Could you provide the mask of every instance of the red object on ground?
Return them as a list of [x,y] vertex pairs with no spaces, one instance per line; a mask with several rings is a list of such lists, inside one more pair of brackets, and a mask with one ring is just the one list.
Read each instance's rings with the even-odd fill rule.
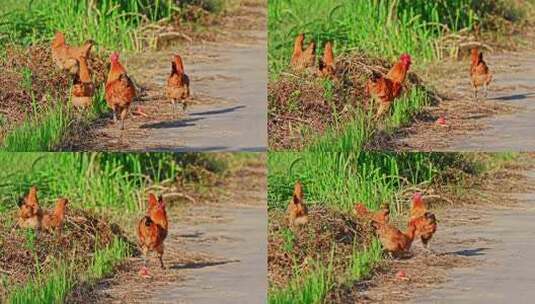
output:
[[395,277],[400,280],[408,280],[408,279],[405,272],[401,270],[396,273]]
[[143,266],[138,273],[141,277],[146,278],[150,278],[151,276],[149,275],[148,268],[144,266]]
[[436,123],[441,126],[446,126],[447,122],[446,123],[446,118],[444,116],[441,116],[437,119]]

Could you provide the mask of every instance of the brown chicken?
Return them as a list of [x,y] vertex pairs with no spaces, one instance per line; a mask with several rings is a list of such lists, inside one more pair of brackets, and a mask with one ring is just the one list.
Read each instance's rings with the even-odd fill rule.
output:
[[17,225],[22,228],[27,228],[40,229],[42,221],[43,216],[43,212],[39,205],[37,195],[37,189],[34,185],[30,189],[28,194],[19,201],[19,217],[17,221]]
[[49,231],[55,230],[61,232],[63,224],[65,217],[68,200],[64,198],[59,198],[56,202],[55,208],[52,212],[48,212],[48,211],[43,214],[41,227],[45,230],[51,232]]
[[295,72],[301,72],[308,68],[313,67],[315,63],[315,58],[316,46],[314,41],[311,42],[307,48],[303,52],[303,48],[305,36],[302,32],[296,37],[294,45],[294,49],[293,54],[291,60],[291,66]]
[[484,87],[484,97],[488,97],[488,87],[492,79],[492,75],[489,68],[483,58],[483,53],[479,52],[478,48],[473,48],[471,52],[471,67],[470,69],[471,83],[473,91],[473,99],[477,100],[478,96],[478,92],[480,87]]
[[56,32],[54,39],[52,41],[51,51],[53,60],[60,69],[69,71],[71,74],[75,75],[79,72],[79,67],[77,59],[80,57],[88,58],[91,49],[95,41],[89,40],[82,45],[78,47],[73,47],[66,44],[64,34],[60,32]]
[[374,222],[374,226],[385,251],[389,253],[392,257],[397,257],[409,251],[416,234],[416,225],[414,222],[410,222],[405,233],[401,231],[392,225],[388,224],[382,224]]
[[435,215],[429,212],[425,212],[423,216],[418,217],[412,220],[415,224],[417,231],[417,236],[419,236],[425,249],[430,250],[428,246],[430,241],[437,229],[437,223]]
[[327,42],[325,46],[324,54],[323,59],[319,59],[319,64],[318,75],[324,77],[331,77],[335,75],[334,55],[331,42]]
[[119,61],[119,54],[115,52],[110,56],[111,66],[106,83],[105,92],[105,98],[108,105],[113,110],[113,119],[116,124],[117,120],[117,113],[120,113],[121,125],[121,130],[124,130],[124,121],[128,114],[129,108],[131,104],[136,96],[136,90],[132,81],[128,76],[124,68]]
[[157,253],[161,268],[165,268],[163,261],[164,247],[164,240],[166,239],[168,232],[168,220],[165,207],[165,203],[160,195],[156,206],[152,206],[155,200],[154,194],[149,194],[149,206],[148,215],[145,216],[139,221],[137,233],[138,237],[138,242],[143,254],[144,260],[144,266],[142,270],[145,274],[147,271],[147,261],[149,252],[153,251]]
[[190,97],[190,91],[189,87],[190,83],[189,77],[185,73],[183,61],[180,55],[175,55],[171,64],[172,69],[171,74],[168,78],[167,82],[166,93],[167,97],[171,100],[174,108],[176,102],[182,102],[183,111],[185,111],[187,107],[187,103],[186,99]]
[[48,211],[42,210],[38,203],[37,194],[37,187],[31,187],[29,193],[19,202],[19,213],[18,226],[24,228],[33,228],[33,229],[50,231],[55,230],[61,231],[63,222],[65,217],[66,207],[68,200],[64,198],[61,198],[57,200],[55,208],[53,211]]
[[308,211],[306,206],[304,203],[304,196],[301,183],[297,181],[294,187],[294,191],[292,199],[289,204],[287,210],[288,217],[290,225],[292,226],[305,225],[308,221]]
[[369,221],[374,222],[381,224],[387,224],[389,221],[389,217],[390,211],[389,204],[385,203],[381,205],[381,209],[375,212],[371,212],[365,205],[361,203],[357,203],[354,208],[354,212],[358,218]]
[[404,82],[411,64],[411,57],[407,54],[403,54],[398,62],[393,67],[386,76],[376,75],[366,83],[365,90],[365,94],[375,101],[379,104],[378,110],[375,117],[379,118],[389,110],[393,101],[401,95]]
[[71,98],[73,105],[77,108],[89,108],[91,105],[93,96],[95,92],[95,87],[91,78],[91,74],[85,57],[79,57],[78,60],[79,67],[79,71],[75,78],[71,92]]
[[[428,213],[427,206],[426,206],[421,193],[418,192],[413,195],[411,208],[410,215],[410,222],[418,219],[424,217],[424,215]],[[432,229],[428,227],[423,227],[417,226],[417,235],[419,235],[422,242],[424,248],[428,249],[428,245],[431,239],[436,231],[437,226],[436,221],[431,225]],[[432,218],[435,218],[434,214]]]

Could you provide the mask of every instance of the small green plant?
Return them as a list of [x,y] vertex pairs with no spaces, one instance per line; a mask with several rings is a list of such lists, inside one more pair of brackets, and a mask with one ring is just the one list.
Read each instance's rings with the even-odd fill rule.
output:
[[289,254],[293,252],[295,244],[295,238],[296,238],[294,233],[291,229],[287,228],[281,231],[282,237],[284,241],[283,248],[284,251]]

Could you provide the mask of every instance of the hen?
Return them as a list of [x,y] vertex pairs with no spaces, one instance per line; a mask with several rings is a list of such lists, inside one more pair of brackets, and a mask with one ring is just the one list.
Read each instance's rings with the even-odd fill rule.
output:
[[379,104],[378,110],[375,117],[379,118],[389,110],[393,101],[401,95],[404,82],[411,64],[411,57],[407,54],[403,54],[398,62],[393,67],[386,76],[374,74],[372,79],[367,82],[365,88],[365,92],[366,96],[369,96]]
[[294,44],[294,49],[293,54],[291,60],[291,66],[295,72],[300,72],[315,65],[315,58],[316,46],[314,41],[311,42],[307,48],[303,52],[303,48],[305,36],[302,32],[296,38]]
[[294,191],[292,199],[289,204],[287,210],[288,217],[290,225],[292,226],[305,225],[308,221],[308,211],[306,206],[304,203],[304,196],[301,183],[297,181],[294,187]]
[[172,69],[171,74],[168,78],[167,82],[166,93],[167,97],[171,100],[174,108],[176,102],[182,101],[182,106],[184,112],[188,106],[186,100],[190,95],[190,91],[189,87],[190,83],[189,77],[185,73],[183,62],[181,56],[175,55],[171,64]]
[[483,53],[479,52],[478,48],[473,48],[471,52],[471,67],[470,69],[471,83],[473,91],[473,99],[477,101],[479,88],[482,87],[484,88],[484,96],[487,97],[488,93],[488,87],[492,79],[492,75],[489,68],[483,58]]
[[136,90],[132,81],[128,76],[124,68],[119,61],[119,54],[115,52],[110,56],[111,65],[105,88],[105,98],[108,105],[113,110],[113,117],[115,124],[117,121],[117,113],[120,113],[121,125],[121,130],[124,130],[124,121],[127,115],[131,104],[136,96]]
[[59,198],[56,202],[55,209],[51,212],[45,212],[42,218],[42,223],[41,225],[44,230],[49,231],[56,230],[59,232],[61,232],[65,216],[68,200],[64,198]]
[[89,40],[82,45],[78,47],[71,47],[65,42],[65,38],[64,34],[60,32],[56,32],[54,39],[53,38],[51,48],[52,56],[53,60],[59,68],[63,70],[67,70],[74,75],[78,73],[79,68],[77,59],[80,57],[88,58],[91,49],[95,41]]
[[168,232],[168,222],[165,204],[162,197],[160,196],[156,204],[153,203],[157,200],[154,195],[150,193],[149,198],[149,207],[148,214],[139,221],[137,233],[138,237],[138,242],[143,254],[144,260],[144,266],[142,269],[142,273],[147,273],[147,260],[149,252],[153,251],[157,253],[161,268],[165,268],[163,261],[164,247],[164,240],[166,239]]
[[75,78],[71,92],[71,100],[74,106],[78,108],[86,108],[90,107],[95,90],[95,87],[93,83],[91,78],[91,74],[85,57],[79,57],[78,60],[79,68],[79,72]]
[[319,59],[319,64],[318,75],[324,77],[331,77],[335,75],[334,55],[331,42],[327,42],[325,46],[324,54],[323,59]]
[[381,224],[385,224],[389,222],[389,218],[390,212],[389,205],[385,203],[381,205],[381,209],[375,212],[372,212],[361,203],[357,203],[354,208],[354,212],[358,218],[368,221],[375,222]]
[[29,228],[40,229],[42,221],[43,216],[43,212],[39,205],[37,195],[37,188],[34,186],[32,186],[29,191],[27,195],[19,200],[19,216],[17,222],[18,226],[22,228]]
[[401,255],[409,250],[413,241],[415,237],[417,228],[415,221],[410,221],[407,228],[407,232],[404,233],[392,225],[388,224],[381,224],[377,222],[372,223],[374,226],[385,251],[389,253],[392,256],[396,257]]

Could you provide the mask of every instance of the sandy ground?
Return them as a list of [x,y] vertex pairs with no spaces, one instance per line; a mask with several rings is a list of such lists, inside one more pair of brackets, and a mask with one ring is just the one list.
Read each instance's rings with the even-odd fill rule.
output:
[[[439,84],[435,83],[440,92],[448,97],[439,106],[429,108],[427,112],[417,118],[417,122],[409,127],[401,130],[393,143],[394,148],[402,150],[435,151],[483,151],[487,152],[502,151],[531,151],[535,149],[535,137],[531,131],[535,126],[533,118],[535,114],[535,78],[531,75],[535,74],[535,54],[531,52],[513,53],[492,54],[485,57],[493,72],[494,77],[487,100],[473,101],[469,82],[468,70],[469,62],[453,63],[447,68],[439,72],[448,78]],[[438,126],[435,122],[440,115],[445,115],[448,122],[446,127]]]
[[137,274],[142,265],[142,259],[138,257],[131,258],[110,278],[100,281],[94,290],[76,299],[85,303],[89,299],[97,303],[265,303],[267,299],[267,238],[266,171],[265,166],[256,165],[241,171],[226,185],[222,200],[216,203],[190,204],[169,209],[170,226],[164,259],[167,269],[160,269],[156,257],[152,256],[149,263],[151,278],[142,278]]
[[[247,17],[259,24],[258,29],[249,29],[233,28],[216,36],[216,42],[191,44],[179,47],[172,47],[162,51],[138,54],[124,59],[129,74],[141,89],[138,100],[134,103],[133,108],[140,107],[149,117],[132,116],[126,121],[124,132],[112,123],[109,116],[96,122],[87,136],[81,138],[69,148],[74,150],[123,151],[265,151],[267,140],[267,72],[267,32],[261,29],[266,21],[266,8],[262,6],[252,6],[240,10],[241,15],[232,17],[236,20]],[[170,62],[172,55],[178,52],[181,54],[185,63],[185,69],[191,80],[191,87],[192,96],[188,110],[184,113],[179,106],[175,110],[164,95],[167,78],[170,72]]]

